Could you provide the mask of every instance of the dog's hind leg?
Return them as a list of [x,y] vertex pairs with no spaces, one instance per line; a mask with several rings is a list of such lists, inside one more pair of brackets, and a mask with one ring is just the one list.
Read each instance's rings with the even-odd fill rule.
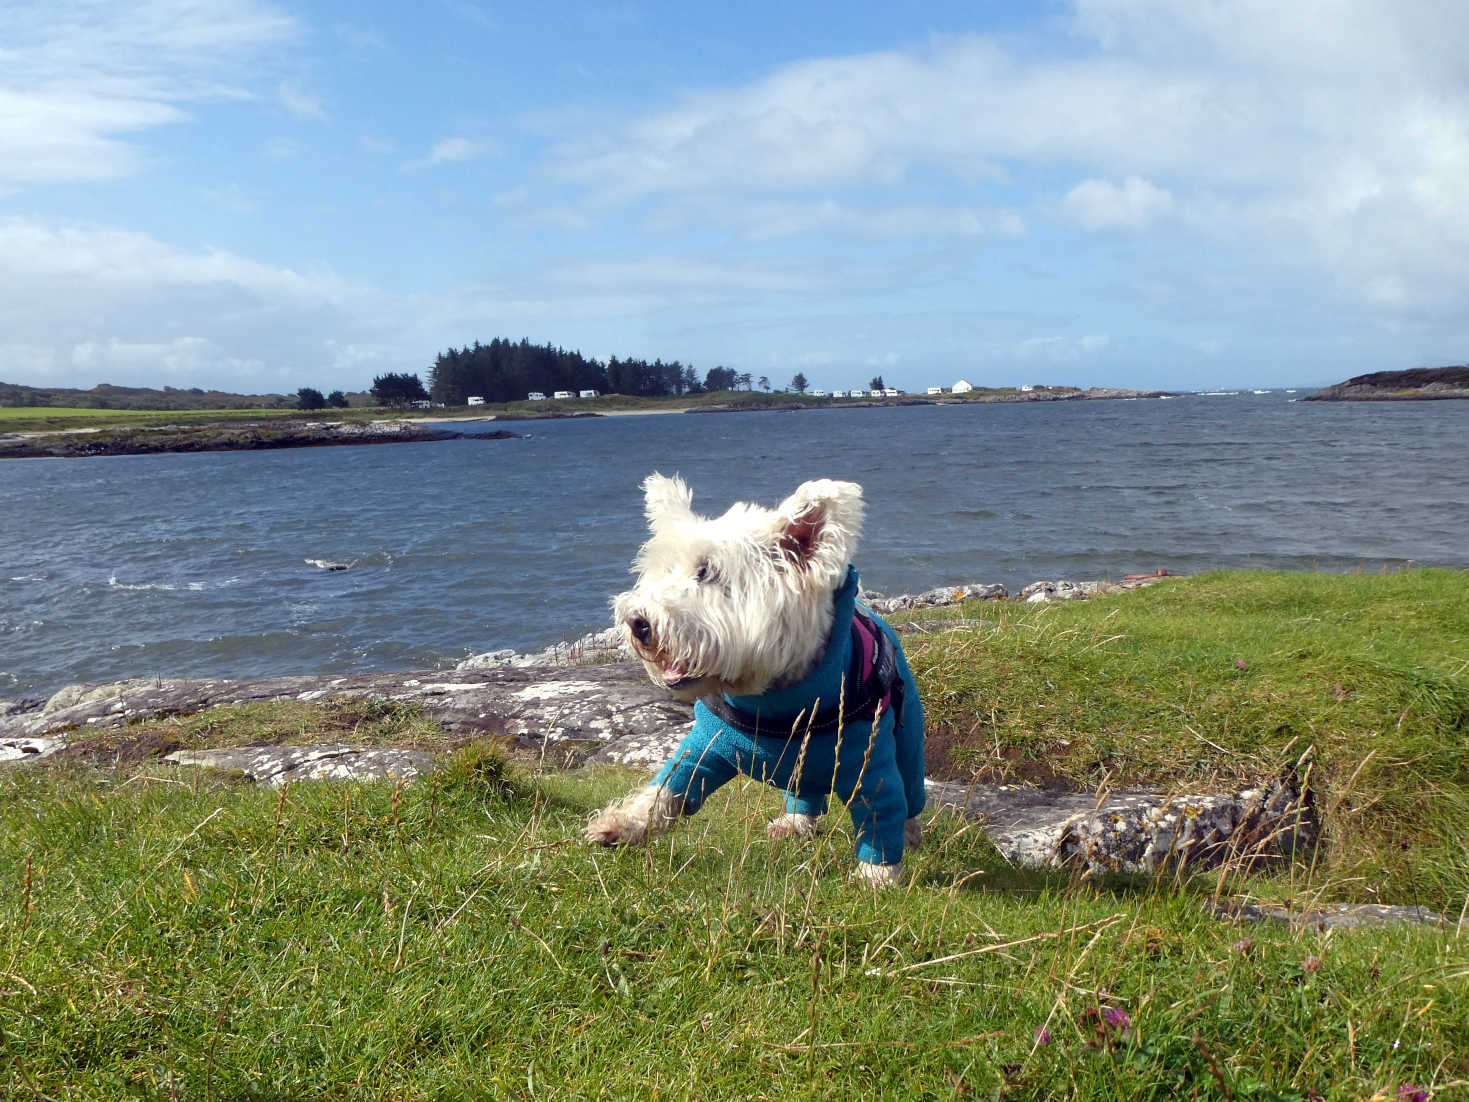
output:
[[795,837],[802,838],[815,836],[819,831],[818,819],[814,816],[797,812],[788,812],[768,822],[765,830],[769,838],[777,840]]
[[768,822],[766,829],[767,834],[771,839],[802,838],[815,836],[819,831],[819,819],[827,811],[827,797],[823,795],[800,796],[788,790],[786,794],[786,813]]

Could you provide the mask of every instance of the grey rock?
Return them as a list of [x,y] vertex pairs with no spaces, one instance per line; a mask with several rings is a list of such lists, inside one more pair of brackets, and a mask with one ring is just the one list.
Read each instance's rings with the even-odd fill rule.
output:
[[278,788],[288,783],[312,780],[369,780],[399,778],[410,780],[437,767],[435,756],[427,751],[393,748],[374,748],[335,744],[310,746],[280,746],[172,752],[163,759],[183,767],[197,767],[238,772],[251,780]]
[[1205,908],[1218,917],[1245,922],[1274,922],[1291,925],[1299,929],[1319,931],[1390,925],[1428,925],[1447,930],[1452,924],[1448,918],[1424,907],[1413,905],[1353,904],[1333,904],[1305,910],[1292,910],[1285,907],[1227,902],[1207,903]]
[[564,766],[589,761],[643,761],[655,745],[673,747],[692,720],[692,707],[672,700],[664,690],[649,681],[640,663],[620,662],[586,666],[538,667],[290,677],[249,680],[205,679],[139,679],[103,685],[73,686],[59,692],[41,709],[0,717],[0,739],[33,739],[75,728],[114,729],[139,719],[198,712],[215,706],[284,699],[319,700],[341,697],[413,703],[450,733],[469,736],[507,736],[532,749],[556,748],[555,763]]
[[1037,603],[1050,601],[1082,599],[1147,587],[1166,580],[1185,576],[1161,569],[1152,573],[1127,575],[1117,582],[1104,580],[1079,582],[1070,580],[1042,580],[1023,587],[1016,597],[1020,602]]
[[458,663],[455,668],[461,670],[504,668],[528,668],[546,666],[585,665],[629,660],[631,656],[624,646],[621,630],[613,627],[567,642],[559,643],[539,652],[524,654],[507,648],[472,656]]
[[1067,580],[1055,580],[1051,581],[1037,581],[1023,588],[1017,596],[1018,600],[1030,603],[1081,599],[1085,599],[1106,592],[1104,582],[1078,582]]
[[1292,781],[1283,780],[1230,794],[1178,795],[1141,791],[1121,791],[1103,795],[1059,793],[1008,785],[969,786],[931,781],[927,785],[932,803],[985,821],[987,836],[1001,853],[1017,865],[1075,868],[1088,875],[1106,872],[1150,873],[1186,866],[1199,869],[1231,861],[1252,861],[1308,851],[1319,835],[1313,806]]
[[52,738],[9,737],[0,739],[0,762],[34,760],[44,758],[65,748],[66,742],[60,739]]
[[863,591],[860,598],[870,609],[885,616],[900,611],[947,606],[974,599],[1004,599],[1008,595],[1003,585],[972,582],[968,585],[941,587],[915,595],[901,595],[890,597],[875,591]]

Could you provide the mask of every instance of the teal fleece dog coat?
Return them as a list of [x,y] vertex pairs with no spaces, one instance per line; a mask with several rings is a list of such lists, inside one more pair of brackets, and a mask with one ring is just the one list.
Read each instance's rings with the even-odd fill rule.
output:
[[[848,808],[854,825],[858,860],[873,864],[896,864],[903,858],[905,821],[924,809],[924,719],[917,689],[892,627],[857,601],[859,583],[856,569],[849,565],[845,582],[834,592],[834,620],[825,651],[814,670],[798,683],[754,696],[721,696],[711,708],[703,699],[695,705],[695,724],[653,782],[681,801],[682,814],[694,814],[711,793],[740,773],[785,790],[787,812],[821,816],[832,793]],[[881,684],[883,659],[892,663],[888,684]]]

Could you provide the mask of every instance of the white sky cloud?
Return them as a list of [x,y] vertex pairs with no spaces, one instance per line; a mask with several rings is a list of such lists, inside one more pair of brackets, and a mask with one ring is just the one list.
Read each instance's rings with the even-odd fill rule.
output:
[[[512,333],[593,350],[728,363],[855,363],[902,348],[904,371],[975,357],[1129,369],[1138,356],[1164,365],[1216,347],[1238,363],[1316,361],[1325,373],[1464,359],[1469,295],[1469,7],[1455,0],[1235,0],[1084,0],[988,32],[983,4],[938,35],[900,14],[839,22],[851,52],[822,56],[817,38],[774,52],[763,29],[736,12],[718,64],[677,66],[706,32],[693,16],[668,15],[655,42],[645,21],[601,21],[576,66],[549,65],[577,29],[555,15],[516,16],[452,0],[395,20],[386,9],[351,24],[306,4],[287,9],[263,0],[0,0],[0,194],[16,214],[0,220],[0,379],[13,370],[82,371],[72,350],[86,347],[90,363],[271,374],[317,364],[416,371],[444,345]],[[465,84],[463,64],[493,40],[504,80]],[[308,143],[292,137],[281,111],[332,123]]]
[[474,139],[461,136],[455,136],[440,140],[433,145],[425,156],[406,163],[403,167],[407,170],[412,171],[440,165],[470,162],[493,154],[496,150],[495,143],[486,140]]
[[1167,214],[1173,207],[1172,195],[1139,177],[1130,176],[1120,186],[1109,181],[1094,179],[1083,181],[1068,192],[1061,203],[1066,214],[1087,229],[1144,229],[1157,218]]
[[8,182],[37,183],[110,179],[133,174],[145,160],[140,150],[123,137],[188,119],[187,105],[246,94],[233,81],[266,50],[291,40],[299,31],[293,19],[269,5],[248,0],[223,0],[203,6],[188,0],[155,0],[129,5],[98,0],[49,0],[44,4],[8,3],[0,11],[0,188]]
[[327,117],[326,111],[319,100],[302,91],[300,87],[293,82],[285,81],[278,86],[278,97],[285,108],[295,115],[320,121],[326,121]]

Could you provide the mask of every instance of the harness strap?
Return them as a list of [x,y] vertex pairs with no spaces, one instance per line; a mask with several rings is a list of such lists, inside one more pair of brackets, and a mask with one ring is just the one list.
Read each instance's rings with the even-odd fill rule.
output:
[[750,713],[736,708],[721,693],[702,702],[725,725],[748,736],[789,739],[836,733],[840,727],[859,721],[872,723],[881,709],[902,712],[903,683],[898,674],[895,644],[865,611],[858,609],[854,613],[851,631],[852,654],[844,684],[845,699],[824,706],[813,715],[806,712],[783,714]]

